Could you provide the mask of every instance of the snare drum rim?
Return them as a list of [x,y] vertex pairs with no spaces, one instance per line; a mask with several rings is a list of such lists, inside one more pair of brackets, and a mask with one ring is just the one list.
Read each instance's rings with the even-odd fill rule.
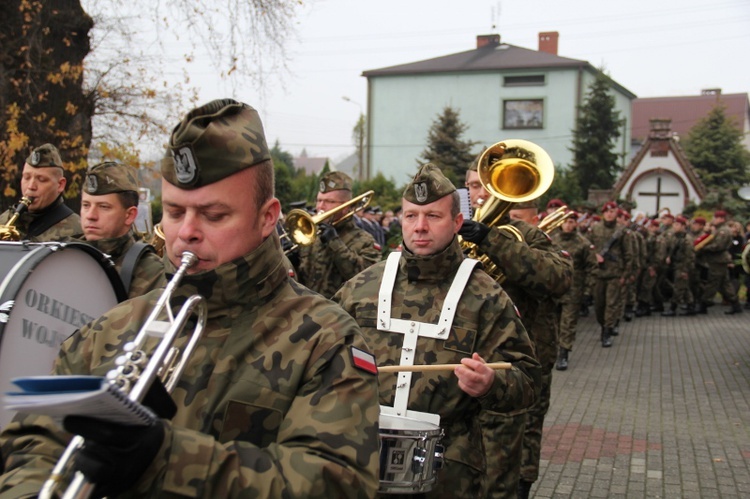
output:
[[401,435],[409,437],[425,437],[442,436],[443,432],[441,427],[429,422],[417,419],[387,414],[381,414],[380,418],[387,418],[395,420],[402,420],[414,424],[426,425],[428,427],[416,429],[392,428],[384,428],[379,418],[379,434],[387,435]]
[[[117,272],[111,259],[106,255],[92,246],[81,242],[72,242],[68,243],[54,242],[33,243],[25,242],[2,242],[0,246],[15,246],[28,250],[28,253],[19,259],[2,279],[0,283],[0,303],[5,303],[10,300],[14,300],[17,294],[31,273],[46,257],[55,252],[71,247],[83,251],[93,257],[94,261],[100,265],[112,286],[118,304],[128,298],[124,286]],[[4,331],[5,323],[0,322],[0,338]]]

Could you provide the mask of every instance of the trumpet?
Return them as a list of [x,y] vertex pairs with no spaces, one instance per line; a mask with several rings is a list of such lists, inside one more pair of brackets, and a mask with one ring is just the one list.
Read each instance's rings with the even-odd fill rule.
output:
[[309,246],[313,244],[317,237],[318,229],[318,225],[326,221],[339,212],[349,207],[357,205],[356,207],[347,213],[341,218],[334,223],[335,226],[350,218],[358,211],[362,210],[369,205],[374,194],[374,191],[370,190],[326,212],[320,213],[314,216],[310,215],[307,211],[300,209],[293,209],[287,214],[284,225],[285,233],[293,246]]
[[[163,384],[167,392],[171,393],[179,380],[205,328],[207,309],[204,297],[197,295],[190,296],[175,317],[169,305],[169,300],[188,269],[197,262],[197,257],[188,251],[181,255],[181,264],[168,284],[133,341],[124,345],[125,354],[117,359],[118,367],[107,373],[107,380],[127,394],[129,399],[140,403],[143,399],[154,381],[158,378]],[[44,484],[38,498],[47,499],[55,498],[57,485],[69,475],[76,454],[86,441],[83,437],[74,436],[53,469],[51,475]],[[80,472],[75,472],[67,488],[61,497],[65,499],[84,499],[90,496],[95,486]],[[195,328],[182,353],[174,346],[194,311],[197,315]],[[161,338],[150,357],[144,352],[146,343],[149,338]],[[163,313],[167,313],[167,321],[157,319]]]
[[[481,184],[492,196],[476,210],[472,219],[490,226],[496,226],[498,230],[508,232],[520,242],[524,240],[520,231],[512,225],[499,225],[501,219],[515,204],[533,200],[544,194],[550,188],[554,175],[554,165],[550,157],[543,148],[529,141],[515,139],[498,142],[487,149],[479,156],[477,171]],[[461,246],[468,257],[478,260],[483,265],[485,272],[501,284],[505,277],[497,265],[492,262],[489,256],[480,251],[476,244],[461,239]]]
[[14,209],[13,213],[8,221],[5,225],[0,225],[0,240],[5,241],[21,241],[21,235],[15,225],[18,219],[23,213],[27,211],[31,203],[33,202],[33,198],[24,196],[21,199]]
[[565,206],[560,207],[548,215],[538,224],[538,228],[548,235],[559,227],[569,218],[573,215],[574,212],[568,211],[568,207],[564,205]]

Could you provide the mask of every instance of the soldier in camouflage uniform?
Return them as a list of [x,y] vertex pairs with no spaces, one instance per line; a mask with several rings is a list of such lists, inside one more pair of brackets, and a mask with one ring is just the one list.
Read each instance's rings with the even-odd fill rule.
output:
[[578,232],[578,214],[574,213],[563,222],[560,230],[555,232],[552,237],[556,245],[566,251],[571,257],[574,271],[572,284],[569,291],[561,299],[559,349],[556,365],[557,370],[567,370],[569,353],[572,350],[576,335],[576,330],[585,289],[590,289],[597,276],[598,268],[594,248],[590,241]]
[[[199,258],[172,295],[171,305],[177,307],[196,292],[206,298],[208,311],[205,331],[172,395],[177,408],[173,420],[157,419],[152,425],[127,427],[80,416],[65,417],[65,428],[86,438],[85,448],[77,453],[74,465],[96,484],[95,495],[134,497],[342,497],[373,498],[378,486],[377,385],[376,369],[358,326],[343,310],[289,278],[283,264],[279,239],[274,230],[281,204],[273,195],[273,167],[258,113],[249,106],[224,98],[191,111],[173,131],[167,157],[162,161],[165,245],[167,273],[173,273],[183,251],[191,251]],[[54,372],[105,375],[113,366],[125,343],[132,340],[161,294],[156,291],[123,303],[75,334],[63,344]],[[7,471],[0,479],[0,490],[15,497],[36,495],[69,437],[48,417],[18,415],[0,438]],[[176,344],[182,348],[188,339],[183,337]]]
[[[521,498],[527,496],[534,481],[538,478],[543,422],[550,403],[552,374],[557,355],[559,310],[555,301],[566,293],[571,285],[573,270],[569,255],[556,247],[545,233],[529,222],[537,218],[534,204],[513,204],[513,217],[526,214],[527,220],[503,216],[497,226],[490,227],[479,222],[465,221],[460,233],[465,240],[477,245],[479,252],[489,258],[499,270],[504,288],[519,310],[522,320],[535,347],[536,357],[542,367],[540,394],[531,409],[506,413],[488,413],[482,418],[486,431],[492,438],[484,443],[490,450],[489,470],[486,496],[506,497],[518,493]],[[489,200],[491,196],[478,179],[476,160],[467,171],[466,184],[469,190],[472,205],[475,209]],[[517,232],[517,236],[507,229],[502,226],[510,226]]]
[[669,310],[662,312],[661,316],[675,316],[678,306],[682,305],[686,305],[686,313],[683,315],[694,315],[694,301],[689,286],[689,281],[690,273],[695,265],[695,254],[691,241],[687,236],[686,230],[687,224],[687,219],[682,216],[677,216],[672,226],[672,233],[673,239],[672,252],[669,258],[670,262],[670,268],[669,272],[672,282],[673,293]]
[[[63,195],[66,185],[62,160],[56,147],[51,144],[45,144],[33,150],[24,164],[21,181],[22,196],[31,198],[32,202],[16,221],[15,226],[23,240],[29,240],[33,242],[64,241],[82,234],[79,216],[64,204]],[[13,208],[0,215],[0,224],[5,226],[13,214]],[[20,208],[20,204],[15,209]]]
[[[344,221],[340,220],[355,207],[351,206],[338,212],[331,218],[320,224],[318,236],[313,244],[299,249],[298,280],[304,285],[328,298],[332,296],[344,282],[381,259],[381,248],[370,234],[356,225],[352,216]],[[327,212],[352,199],[352,179],[342,172],[329,172],[321,178],[316,208],[319,212]]]
[[133,230],[133,225],[137,216],[139,197],[135,170],[131,167],[113,162],[105,162],[88,168],[81,201],[81,218],[85,241],[111,257],[121,278],[130,298],[142,295],[156,288],[163,287],[166,283],[162,261],[151,246],[136,242]]
[[732,236],[726,224],[727,213],[723,210],[717,210],[714,214],[712,225],[713,240],[705,245],[696,253],[709,270],[699,305],[698,313],[707,314],[707,305],[712,302],[717,292],[721,293],[723,299],[729,303],[731,308],[724,313],[729,314],[743,313],[739,302],[737,293],[729,278],[728,264],[732,261],[728,250],[732,243]]
[[647,225],[648,236],[646,239],[646,258],[644,266],[644,271],[642,272],[638,294],[638,307],[636,311],[636,316],[647,316],[651,315],[651,309],[654,302],[654,287],[656,286],[657,276],[666,261],[666,241],[659,231],[660,225],[659,221],[655,220],[650,220]]
[[692,219],[690,225],[690,229],[687,236],[693,245],[695,256],[695,265],[690,274],[690,289],[695,303],[694,312],[699,314],[700,308],[700,302],[702,298],[704,286],[708,273],[707,265],[703,260],[703,255],[696,251],[696,245],[704,238],[708,236],[706,229],[706,218],[698,216]]
[[589,238],[596,248],[599,271],[594,294],[595,306],[597,320],[601,327],[601,339],[602,347],[612,347],[612,337],[616,334],[614,329],[622,313],[621,296],[629,276],[633,275],[633,246],[628,241],[625,234],[625,228],[617,224],[618,205],[611,201],[604,204],[602,208],[602,221],[596,223],[592,226]]
[[[391,253],[387,261],[374,265],[346,283],[334,297],[359,323],[380,364],[390,365],[462,363],[455,371],[405,373],[380,375],[381,413],[405,415],[427,420],[437,413],[444,432],[445,468],[439,472],[437,485],[426,495],[430,497],[467,498],[487,497],[482,491],[486,461],[496,457],[485,455],[479,417],[487,411],[505,412],[519,410],[532,404],[540,368],[533,358],[532,345],[512,303],[499,284],[474,265],[477,261],[465,259],[455,235],[463,220],[456,189],[435,166],[428,164],[423,166],[405,190],[402,202],[403,214],[404,251]],[[513,369],[493,371],[484,365],[485,361],[510,361]],[[445,311],[455,311],[452,323]],[[392,305],[380,303],[386,295]],[[418,323],[417,338],[412,332]],[[408,391],[401,400],[400,390]]]
[[[631,253],[633,256],[633,273],[626,278],[626,286],[621,295],[620,305],[622,310],[621,315],[627,323],[633,319],[636,300],[636,291],[638,279],[643,265],[641,258],[645,253],[645,242],[642,236],[638,231],[636,225],[631,222],[631,215],[627,210],[621,209],[618,212],[618,223],[624,228],[626,240],[631,247]],[[618,332],[617,323],[614,330]]]

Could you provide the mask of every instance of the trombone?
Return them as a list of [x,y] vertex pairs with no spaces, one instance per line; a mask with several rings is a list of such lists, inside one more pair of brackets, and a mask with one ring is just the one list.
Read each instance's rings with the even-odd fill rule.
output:
[[364,209],[369,205],[374,194],[374,191],[370,190],[330,210],[313,216],[303,209],[292,209],[286,216],[284,226],[285,233],[293,247],[300,246],[310,246],[315,242],[318,232],[318,225],[325,222],[337,213],[345,209],[356,205],[356,207],[334,222],[335,226],[350,218],[357,212]]
[[573,212],[568,210],[568,207],[565,205],[560,207],[542,219],[542,220],[537,227],[548,235],[561,226],[569,218],[573,215]]
[[[194,253],[184,252],[181,257],[181,264],[178,268],[133,341],[124,345],[125,354],[117,359],[117,367],[107,373],[107,380],[123,391],[130,400],[140,403],[158,376],[169,394],[173,390],[182,374],[205,328],[207,309],[204,297],[196,294],[188,298],[176,317],[168,304],[172,295],[188,269],[198,261]],[[57,485],[69,474],[76,454],[86,441],[82,436],[74,436],[53,469],[51,475],[43,485],[38,497],[42,499],[50,499],[56,496]],[[91,495],[95,486],[80,472],[75,472],[62,496],[63,499],[85,499]],[[181,354],[180,349],[174,346],[194,311],[198,314],[192,335]],[[161,338],[150,357],[145,353],[146,341],[151,338]],[[167,315],[167,321],[157,319],[165,311]]]

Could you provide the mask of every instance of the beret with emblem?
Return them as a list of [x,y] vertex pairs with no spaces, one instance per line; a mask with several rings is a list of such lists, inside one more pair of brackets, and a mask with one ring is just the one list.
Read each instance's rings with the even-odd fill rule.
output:
[[427,163],[421,167],[413,179],[406,187],[403,194],[403,198],[415,204],[422,205],[426,205],[434,202],[449,194],[453,193],[456,189],[452,182],[446,178],[439,168],[431,163]]
[[54,167],[63,168],[62,160],[58,150],[54,145],[48,143],[35,148],[26,160],[26,163],[33,167]]
[[716,210],[714,213],[714,218],[718,217],[722,218],[726,218],[727,216],[727,211],[723,210]]
[[162,160],[161,167],[162,176],[166,181],[183,189],[194,189],[214,183],[240,171],[271,159],[262,124],[257,111],[253,107],[232,99],[218,99],[210,102],[189,112],[174,129],[170,138],[166,157]]
[[138,192],[138,185],[135,169],[129,166],[115,162],[107,161],[90,167],[86,173],[86,181],[84,187],[85,192],[92,195],[102,195],[129,191]]
[[352,191],[352,180],[346,173],[335,171],[324,174],[320,179],[319,190],[320,193],[325,193],[338,190],[345,190]]
[[613,201],[610,201],[605,203],[602,207],[601,211],[604,212],[611,209],[615,209],[615,210],[619,209],[617,203]]

